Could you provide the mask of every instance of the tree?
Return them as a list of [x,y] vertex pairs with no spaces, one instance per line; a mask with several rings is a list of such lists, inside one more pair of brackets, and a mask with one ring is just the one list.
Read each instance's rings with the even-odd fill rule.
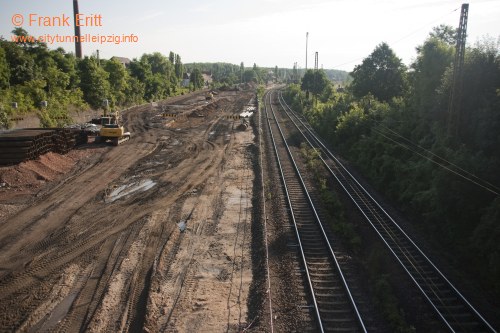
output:
[[173,73],[173,62],[171,62],[164,56],[160,52],[156,52],[152,54],[144,54],[140,59],[150,64],[151,68],[151,74],[160,74],[164,76],[168,79]]
[[255,70],[251,70],[249,69],[244,71],[242,76],[243,80],[243,82],[247,83],[252,82],[258,82],[258,78],[257,73]]
[[257,66],[255,62],[252,69],[255,73],[255,75],[257,78],[255,82],[260,83],[262,83],[264,79],[265,78],[267,73],[266,73]]
[[[500,296],[500,200],[498,196],[500,180],[500,87],[500,50],[498,42],[493,40],[466,49],[463,70],[463,85],[459,115],[460,137],[450,141],[444,124],[436,121],[436,114],[441,114],[446,121],[449,92],[452,82],[454,48],[447,29],[438,28],[417,50],[418,54],[408,75],[408,90],[401,89],[401,84],[393,86],[393,73],[383,80],[380,72],[391,70],[404,79],[404,68],[387,47],[380,45],[353,73],[354,82],[346,94],[325,90],[330,96],[317,106],[303,99],[304,93],[291,84],[284,97],[295,110],[300,110],[319,134],[358,169],[373,185],[399,205],[400,209],[411,215],[424,235],[441,251],[456,259],[451,264],[468,278],[489,291],[493,301]],[[457,176],[458,169],[472,177],[467,180]],[[302,84],[312,83],[307,72]],[[380,64],[396,62],[393,66]],[[377,96],[378,102],[370,93]]]
[[78,88],[80,82],[80,78],[78,74],[77,62],[77,58],[71,53],[66,53],[63,48],[59,48],[49,54],[55,62],[58,69],[63,72],[69,75],[70,80],[69,84],[67,88],[72,90]]
[[[463,70],[463,83],[459,124],[460,128],[460,141],[475,150],[482,151],[493,158],[500,158],[499,150],[500,140],[499,132],[500,134],[500,97],[497,92],[498,87],[500,87],[500,48],[496,41],[492,41],[484,40],[468,51],[465,56],[465,62]],[[497,178],[496,185],[500,184],[500,177]],[[497,172],[491,171],[491,174],[497,174]],[[444,83],[449,86],[451,82]]]
[[167,97],[170,93],[170,89],[169,82],[165,80],[165,78],[161,74],[157,73],[151,76],[146,80],[145,89],[145,99],[149,101],[161,100]]
[[28,37],[29,35],[27,31],[21,27],[16,27],[10,32],[14,35],[18,37]]
[[[163,80],[166,82],[161,84],[162,88],[155,93],[156,97],[161,96],[165,97],[164,92],[168,94],[176,89],[178,82],[178,80],[175,72],[174,63],[170,62],[170,60],[158,52],[151,54],[146,54],[141,57],[141,61],[148,63],[151,69],[152,75],[159,75],[159,79]],[[148,91],[148,82],[150,83],[155,82],[154,86],[158,88],[158,78],[151,80],[151,77],[146,79],[146,94]],[[146,96],[147,100],[149,98]]]
[[55,65],[49,66],[45,69],[43,73],[43,77],[46,82],[46,86],[45,90],[46,90],[49,96],[63,95],[68,86],[70,82],[70,78],[69,75],[59,70]]
[[31,47],[36,44],[34,40],[29,40],[29,35],[27,31],[21,27],[17,27],[11,31],[12,34],[18,37],[23,37],[19,39],[18,38],[17,44],[18,44],[25,48],[27,47]]
[[170,63],[174,64],[174,63],[176,56],[174,53],[175,52],[170,51],[169,54],[169,58],[168,58],[170,62]]
[[[184,69],[179,56],[171,52],[170,59],[159,53],[145,54],[139,60],[134,59],[127,69],[117,60],[101,60],[102,67],[98,65],[95,56],[81,60],[61,48],[50,50],[45,43],[35,42],[25,39],[18,43],[6,41],[0,37],[0,103],[2,107],[2,117],[16,113],[25,113],[39,108],[40,101],[47,100],[49,107],[43,110],[43,126],[60,126],[64,124],[55,119],[67,118],[68,110],[88,108],[85,101],[93,108],[101,108],[104,99],[110,100],[112,106],[120,106],[141,103],[145,100],[156,100],[164,98],[174,93]],[[12,33],[24,37],[29,37],[28,32],[21,28],[16,28]],[[15,111],[11,106],[13,100],[19,107]]]
[[[65,54],[63,50],[59,49],[50,51],[44,43],[26,41],[20,43],[10,42],[0,39],[0,102],[4,108],[4,114],[20,114],[38,109],[41,101],[48,101],[49,107],[41,113],[43,126],[60,126],[64,122],[56,121],[55,118],[63,118],[67,115],[68,109],[84,108],[83,95],[77,85],[78,81],[75,66],[74,57]],[[19,36],[27,37],[28,33],[21,27],[12,32]],[[17,110],[12,109],[10,104],[14,100],[17,104]]]
[[182,64],[180,55],[177,54],[175,57],[175,71],[176,77],[180,80],[182,79],[184,71],[183,65]]
[[417,58],[411,67],[413,68],[413,95],[416,108],[420,114],[430,114],[435,118],[439,115],[437,114],[438,101],[438,89],[441,85],[443,76],[446,70],[450,65],[453,59],[454,52],[453,47],[447,44],[443,41],[435,37],[431,37],[425,41],[423,45],[417,48],[418,53]]
[[113,58],[105,63],[104,68],[109,75],[109,81],[111,89],[112,98],[113,102],[119,105],[124,105],[127,99],[125,92],[127,91],[128,77],[128,73],[123,65],[117,59]]
[[298,83],[299,79],[299,75],[297,65],[297,63],[294,63],[292,74],[293,79],[292,79],[293,81]]
[[141,56],[141,60],[133,59],[134,60],[130,63],[128,68],[131,75],[137,79],[141,82],[145,82],[146,81],[148,77],[152,75],[151,69],[151,65],[142,57]]
[[244,64],[242,61],[240,64],[240,83],[243,83],[243,74],[245,70],[244,65]]
[[193,87],[194,90],[202,88],[204,84],[204,80],[201,71],[197,68],[195,68],[191,73],[190,77],[190,81]]
[[102,108],[103,100],[111,98],[110,91],[110,85],[108,81],[109,74],[102,68],[98,65],[96,59],[92,57],[86,57],[80,62],[79,66],[81,75],[81,82],[80,86],[84,96],[84,100],[95,109]]
[[143,102],[145,93],[145,84],[137,79],[137,78],[130,75],[128,75],[126,89],[125,88],[126,103],[124,103],[128,105],[135,104],[139,104]]
[[0,89],[4,89],[9,87],[10,73],[9,67],[6,56],[5,50],[1,47],[0,48]]
[[275,66],[274,70],[275,82],[278,82],[278,66]]
[[350,74],[353,78],[351,85],[351,91],[357,97],[361,97],[370,93],[381,101],[389,101],[394,97],[401,96],[405,93],[407,86],[406,68],[402,63],[400,58],[398,58],[386,43],[380,43],[368,57],[364,59],[361,65],[357,65]]
[[430,34],[431,37],[436,38],[441,41],[449,45],[453,45],[453,47],[456,43],[457,37],[457,30],[451,26],[442,24],[432,29],[433,30]]
[[306,92],[310,92],[316,97],[322,93],[326,88],[329,84],[329,81],[324,71],[322,70],[316,70],[308,69],[303,78],[302,79],[301,89]]
[[186,72],[191,73],[196,67],[202,72],[208,72],[212,74],[213,84],[217,85],[218,84],[231,85],[239,83],[242,78],[240,74],[240,65],[236,65],[228,63],[198,63],[194,64],[187,64],[183,65],[183,73]]
[[27,81],[33,80],[38,78],[39,74],[34,60],[25,50],[14,43],[3,42],[2,45],[5,51],[6,60],[7,60],[10,71],[10,85],[22,84]]

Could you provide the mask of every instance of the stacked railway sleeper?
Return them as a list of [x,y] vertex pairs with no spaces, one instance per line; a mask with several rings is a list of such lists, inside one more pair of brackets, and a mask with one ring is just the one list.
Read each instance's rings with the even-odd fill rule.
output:
[[87,134],[80,130],[76,129],[55,128],[49,129],[31,128],[33,129],[19,129],[0,133],[0,165],[5,165],[16,164],[21,162],[38,158],[39,156],[49,152],[53,152],[61,154],[65,154],[76,146],[87,142]]
[[386,211],[331,152],[311,128],[309,124],[304,120],[287,105],[280,93],[280,103],[289,118],[311,147],[318,149],[322,153],[320,158],[331,174],[338,182],[387,247],[421,292],[446,327],[453,332],[497,332],[453,285]]

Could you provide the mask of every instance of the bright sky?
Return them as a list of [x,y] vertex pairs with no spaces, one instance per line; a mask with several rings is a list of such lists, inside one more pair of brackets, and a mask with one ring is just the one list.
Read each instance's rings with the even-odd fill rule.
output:
[[[90,55],[98,49],[102,58],[121,56],[130,58],[139,57],[143,54],[158,51],[166,55],[171,51],[180,54],[183,62],[227,62],[237,64],[243,61],[247,67],[254,63],[262,67],[292,67],[295,61],[301,68],[305,67],[305,34],[309,31],[308,68],[314,67],[314,53],[319,52],[319,65],[325,68],[335,68],[350,71],[374,50],[376,45],[385,41],[407,65],[416,57],[415,47],[422,44],[434,25],[447,24],[457,28],[459,22],[461,1],[449,0],[257,0],[250,1],[222,0],[201,1],[197,0],[146,0],[140,1],[96,0],[79,0],[80,13],[90,18],[100,15],[102,27],[81,27],[81,33],[104,36],[113,34],[118,36],[134,34],[138,38],[138,42],[116,44],[111,42],[83,44],[83,55]],[[24,21],[23,28],[36,37],[43,35],[73,35],[72,0],[0,0],[0,36],[10,41],[14,26],[12,22],[19,19],[15,14],[22,14]],[[487,36],[497,40],[500,36],[500,0],[470,0],[467,41],[470,46]],[[70,26],[40,26],[36,19],[42,16],[56,17],[64,15],[70,16]],[[48,46],[54,48],[61,46],[74,53],[74,45],[70,43],[56,43]],[[89,23],[99,24],[99,19],[93,19]],[[34,19],[30,27],[30,13]]]

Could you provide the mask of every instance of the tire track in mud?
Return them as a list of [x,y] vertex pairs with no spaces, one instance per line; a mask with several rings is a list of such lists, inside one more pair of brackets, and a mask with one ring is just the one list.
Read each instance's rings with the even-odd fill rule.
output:
[[[151,275],[149,272],[154,265],[154,261],[156,257],[156,249],[159,248],[159,240],[166,237],[161,236],[159,237],[155,237],[145,249],[151,249],[146,259],[142,259],[143,267],[136,267],[134,271],[136,275],[131,279],[140,282],[137,284],[131,281],[127,294],[132,295],[127,300],[123,301],[122,307],[126,310],[122,317],[120,330],[127,331],[136,331],[142,328],[144,320],[144,312],[145,300],[150,289],[149,282]],[[193,167],[184,169],[182,173],[176,176],[184,181],[176,188],[174,192],[170,192],[169,197],[174,198],[182,197],[182,195],[194,187],[199,187],[213,171],[220,162],[222,154],[214,155],[207,159],[206,156],[199,156],[196,154],[191,160]],[[196,178],[196,181],[188,182],[189,176],[194,171],[203,167],[207,172]],[[166,204],[165,200],[161,198],[159,199],[153,199],[152,207],[158,206],[161,201],[164,206]],[[202,163],[200,167],[197,167],[200,162]],[[168,202],[173,201],[170,198]]]
[[[159,297],[169,305],[163,307],[160,311],[161,317],[156,311],[150,311],[146,323],[146,327],[151,331],[168,331],[172,329],[172,321],[178,314],[179,309],[177,304],[185,304],[192,296],[192,294],[196,288],[197,279],[195,277],[196,267],[196,263],[193,259],[196,245],[196,240],[190,240],[188,247],[190,252],[189,259],[183,258],[184,265],[181,270],[174,275],[173,271],[170,269],[179,258],[177,256],[181,243],[185,237],[185,233],[176,231],[173,239],[169,241],[169,247],[163,250],[159,258],[158,265],[154,271],[152,279],[152,294],[148,301],[148,308],[152,309],[158,306],[158,302],[154,297]],[[217,154],[210,154],[208,161],[204,160],[200,166],[192,160],[191,167],[192,170],[204,170],[203,174],[197,177],[188,184],[185,181],[185,192],[193,188],[197,189],[195,193],[199,193],[206,182],[208,178],[218,174],[218,170],[225,159],[225,150],[219,150]],[[196,228],[194,232],[197,237],[200,237],[205,225],[210,222],[205,221],[195,222]],[[217,119],[203,134],[203,136],[210,135],[211,130],[221,126],[219,123],[221,119]],[[193,157],[194,160],[204,159],[206,154],[210,153],[212,149],[211,149]],[[181,210],[187,197],[182,196],[183,200],[175,203],[179,204],[178,209]],[[218,144],[212,141],[210,145],[215,150]],[[169,295],[168,300],[164,300],[164,295]],[[191,212],[186,219],[193,214],[191,209]],[[193,207],[198,206],[194,202]],[[218,135],[215,140],[222,136]],[[161,290],[162,297],[159,295]]]
[[97,298],[104,289],[108,279],[105,269],[111,266],[111,272],[116,269],[117,260],[130,243],[133,238],[142,225],[141,221],[138,221],[118,235],[110,237],[104,241],[96,248],[91,261],[87,265],[80,263],[81,270],[77,277],[78,281],[73,285],[67,299],[71,300],[65,307],[61,306],[66,301],[64,300],[57,305],[62,307],[58,315],[54,316],[48,313],[45,317],[30,330],[33,331],[75,332],[83,330],[82,319],[91,309],[92,303],[96,303],[93,297]]
[[[57,270],[43,270],[43,265],[37,265],[35,270],[23,275],[22,284],[15,283],[16,291],[10,293],[7,297],[3,298],[3,293],[2,296],[0,311],[1,315],[0,319],[1,327],[10,329],[6,331],[13,331],[24,325],[30,326],[37,323],[30,321],[37,316],[37,310],[46,300],[59,279],[60,273],[62,272],[74,262],[90,263],[98,246],[88,248],[86,251],[83,251],[76,257],[72,263],[66,263],[63,265],[58,265]],[[64,261],[59,257],[59,261]],[[19,288],[21,284],[24,286]]]
[[[106,289],[103,293],[96,310],[88,316],[89,322],[84,330],[92,332],[110,331],[139,331],[142,327],[139,316],[144,312],[141,297],[143,290],[148,291],[149,282],[148,275],[154,262],[160,241],[154,242],[153,238],[159,239],[161,228],[161,218],[158,217],[159,214],[153,214],[145,217],[141,227],[137,235],[117,264],[117,269],[110,274],[109,282],[106,283]],[[132,327],[136,318],[139,318],[139,328],[137,330]]]
[[[152,269],[150,283],[150,290],[146,302],[146,309],[156,307],[156,302],[154,298],[159,295],[162,286],[165,280],[173,279],[172,273],[170,269],[178,253],[184,234],[177,229],[177,227],[173,227],[172,231],[163,237],[161,246],[159,248],[158,256],[155,258]],[[168,322],[168,318],[164,312],[162,317],[154,316],[151,312],[145,314],[142,330],[145,328],[151,331],[163,331],[165,322]],[[182,216],[182,208],[187,197],[183,197],[175,202],[166,219],[166,221],[180,221]],[[161,329],[157,330],[159,326]]]
[[[111,181],[131,166],[141,153],[147,154],[151,144],[140,144],[135,149],[139,151],[137,155],[131,154],[118,165],[115,159],[126,151],[123,145],[104,155],[103,160],[94,165],[89,172],[82,174],[72,182],[66,184],[37,204],[11,218],[4,226],[3,237],[1,241],[0,267],[7,269],[14,269],[20,266],[19,255],[22,249],[30,245],[34,239],[46,238],[64,225],[63,221],[77,213],[80,208],[92,202],[101,190]],[[24,232],[18,232],[20,227]],[[96,186],[89,186],[90,182]]]
[[127,311],[125,323],[122,327],[121,332],[137,332],[142,331],[146,319],[146,315],[148,296],[151,286],[152,276],[156,260],[160,253],[163,244],[173,231],[175,227],[166,225],[166,221],[165,217],[156,218],[154,213],[153,218],[156,222],[152,227],[152,231],[148,240],[145,254],[134,272],[129,292],[130,297],[127,301]]
[[[133,224],[119,235],[114,238],[108,239],[103,245],[99,258],[106,258],[106,260],[102,259],[95,264],[90,275],[73,306],[66,323],[64,323],[58,331],[62,332],[65,331],[73,332],[86,330],[96,311],[97,307],[101,304],[105,289],[109,285],[111,278],[116,272],[120,263],[143,225],[143,220]],[[108,256],[102,256],[108,251]]]
[[[29,295],[36,294],[38,298],[44,298],[44,295],[47,291],[44,286],[49,283],[51,276],[57,276],[57,272],[61,272],[72,263],[86,261],[91,257],[93,262],[97,256],[98,250],[105,241],[107,237],[116,233],[111,231],[117,228],[116,226],[110,226],[96,234],[88,230],[88,235],[84,235],[78,239],[70,243],[71,247],[58,251],[51,251],[56,253],[55,255],[47,258],[41,258],[27,267],[25,271],[12,276],[9,280],[3,282],[0,286],[0,292],[2,303],[1,311],[10,314],[11,319],[20,323],[19,315],[12,315],[11,308],[7,305],[21,298],[29,298]],[[128,228],[130,225],[120,226],[122,230]],[[36,308],[36,303],[32,308]]]
[[[166,286],[162,292],[168,300],[163,303],[166,312],[162,313],[164,320],[163,326],[153,327],[151,331],[163,331],[167,332],[205,330],[238,330],[246,325],[246,300],[247,294],[243,295],[243,268],[249,261],[249,250],[244,248],[249,245],[246,234],[249,229],[250,219],[246,215],[251,196],[245,193],[253,184],[249,177],[251,172],[247,159],[243,158],[226,173],[226,163],[233,160],[226,160],[228,152],[245,151],[244,147],[234,150],[235,140],[226,141],[224,132],[215,139],[224,153],[220,164],[212,166],[212,170],[208,183],[219,183],[217,191],[203,191],[202,196],[211,197],[210,214],[198,214],[192,230],[182,244],[183,251],[172,264],[176,269],[175,274],[170,274],[163,284]],[[217,306],[217,321],[211,320],[207,322],[200,318],[212,317],[210,313],[213,309],[209,304]],[[233,201],[230,218],[226,214],[225,200]],[[237,196],[232,195],[230,199],[226,198],[226,186],[234,187],[230,192],[239,191]],[[228,319],[232,314],[235,305],[237,309],[236,319]],[[210,296],[211,290],[218,290],[217,296]],[[218,224],[223,216],[225,221],[223,226]],[[243,177],[236,175],[243,171]],[[229,127],[223,124],[226,132]],[[207,276],[207,280],[203,279],[202,276]]]
[[[235,305],[238,316],[238,322],[236,327],[234,327],[238,332],[242,327],[242,309],[241,298],[243,286],[243,274],[245,262],[245,245],[247,241],[248,232],[247,227],[250,223],[249,209],[250,197],[247,197],[248,192],[253,183],[250,177],[252,173],[250,159],[246,152],[242,160],[242,166],[243,172],[238,187],[240,191],[238,218],[238,222],[236,225],[236,234],[234,239],[232,268],[230,275],[230,285],[229,294],[227,298],[227,308],[228,312],[227,317],[227,330],[232,329],[231,320],[231,301],[233,297],[233,285],[237,285],[237,293]],[[239,281],[234,281],[238,270],[240,271]],[[241,250],[240,254],[237,254],[238,247]]]
[[[142,329],[144,323],[145,305],[150,286],[149,286],[157,250],[161,239],[165,237],[160,235],[164,233],[162,227],[158,237],[154,236],[146,246],[147,252],[146,256],[141,259],[142,264],[141,267],[136,267],[130,282],[127,294],[131,296],[125,301],[123,306],[126,310],[122,317],[120,331],[136,331]],[[195,186],[199,186],[200,182],[203,182],[205,177],[202,177],[198,182],[186,184],[187,182],[176,191],[179,193],[186,191]],[[212,160],[208,158],[208,162],[202,163],[207,166],[203,169],[207,171],[214,167],[211,164]],[[199,154],[195,154],[192,158],[196,160]],[[188,172],[193,173],[189,169]]]
[[[189,243],[186,248],[187,254],[178,258],[177,256],[181,242],[184,238],[184,232],[179,240],[179,245],[176,252],[172,257],[172,261],[170,265],[177,265],[181,267],[175,276],[170,269],[163,283],[167,283],[166,294],[171,296],[171,299],[167,301],[167,310],[161,324],[160,331],[171,332],[169,331],[175,330],[175,323],[176,319],[183,311],[183,307],[188,303],[191,296],[193,294],[197,284],[195,277],[196,268],[197,264],[194,256],[197,249],[198,241],[197,237],[189,239]],[[196,229],[194,235],[199,237],[201,235],[202,225],[205,222],[201,222]]]
[[[11,304],[17,300],[22,299],[31,300],[30,294],[35,294],[37,298],[44,298],[44,296],[49,290],[44,286],[53,283],[50,277],[56,274],[72,262],[80,262],[82,257],[90,256],[97,251],[94,249],[108,237],[128,227],[128,224],[120,225],[116,219],[108,222],[104,219],[97,219],[93,223],[102,226],[94,229],[90,225],[82,234],[81,230],[78,234],[73,233],[71,238],[62,236],[68,233],[65,230],[55,234],[57,239],[51,239],[52,247],[49,243],[43,242],[38,245],[38,249],[46,249],[34,257],[18,273],[11,271],[9,275],[4,277],[0,283],[0,298],[3,304]],[[13,322],[20,323],[24,320],[19,317],[19,313],[12,313],[8,307],[3,309],[9,319],[3,319],[2,324],[9,325]],[[34,310],[40,302],[33,301],[29,309],[21,312],[29,313]],[[75,227],[75,232],[81,229],[78,224]],[[136,214],[128,214],[129,218]],[[58,243],[53,242],[58,239]],[[22,307],[20,304],[17,308]],[[120,219],[119,215],[115,215]]]
[[[0,242],[0,267],[4,275],[0,279],[0,331],[11,331],[22,327],[32,331],[40,329],[57,332],[90,331],[98,327],[95,323],[103,319],[104,314],[101,310],[115,278],[119,277],[121,268],[126,270],[127,275],[122,275],[123,281],[115,295],[118,301],[117,311],[109,318],[111,331],[119,330],[133,332],[154,326],[149,310],[153,305],[150,296],[158,290],[160,281],[173,277],[170,268],[176,257],[185,234],[180,232],[174,223],[182,218],[182,208],[186,199],[200,191],[212,176],[222,174],[232,142],[225,137],[231,123],[212,113],[210,122],[191,130],[167,131],[170,137],[179,137],[184,143],[184,147],[168,146],[168,139],[161,139],[166,131],[147,127],[148,119],[153,113],[150,107],[146,106],[139,112],[128,112],[125,118],[137,134],[126,144],[112,148],[103,145],[104,154],[38,198],[32,206],[7,219],[6,230]],[[148,192],[132,194],[113,203],[102,202],[111,185],[128,181],[135,176],[139,178],[150,177],[156,182],[156,187]],[[189,262],[184,288],[189,292],[180,297],[184,304],[196,288],[196,262]],[[49,298],[60,288],[61,276],[70,267],[77,267],[77,276],[58,298]],[[197,223],[196,233],[202,234],[214,221],[206,220]],[[179,161],[169,168],[168,164],[174,154]],[[209,140],[207,136],[212,131],[218,133]],[[140,255],[133,255],[132,249],[139,249]],[[134,265],[128,263],[131,259],[138,260]],[[47,307],[47,302],[53,300],[53,304]]]

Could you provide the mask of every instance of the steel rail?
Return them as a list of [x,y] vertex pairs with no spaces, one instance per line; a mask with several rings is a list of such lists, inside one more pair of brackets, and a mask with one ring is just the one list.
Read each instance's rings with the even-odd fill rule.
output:
[[[314,214],[314,218],[321,231],[321,235],[326,244],[328,252],[341,279],[343,288],[346,293],[358,324],[363,333],[367,331],[355,302],[331,245],[325,231],[320,218],[313,203],[299,169],[294,159],[289,146],[288,145],[285,136],[277,119],[271,102],[274,91],[271,91],[266,94],[269,98],[269,106],[279,132],[282,139],[291,163],[306,197],[309,205]],[[281,162],[279,157],[275,139],[271,127],[267,107],[265,107],[266,116],[277,159],[287,198],[298,242],[308,281],[309,287],[310,287],[316,314],[320,327],[321,331],[323,331],[323,326],[319,309],[306,260],[300,234],[297,225],[294,212],[286,182]]]
[[[497,332],[485,319],[456,288],[424,253],[402,229],[396,222],[357,180],[338,159],[334,156],[318,136],[288,105],[284,100],[280,91],[280,102],[287,115],[302,134],[311,147],[319,149],[334,162],[339,173],[347,184],[344,183],[321,156],[320,157],[324,164],[378,234],[394,256],[404,269],[445,324],[452,332],[463,330],[462,323],[457,319],[452,323],[448,317],[454,315],[439,309],[439,304],[435,304],[430,295],[425,291],[425,287],[430,287],[431,291],[439,300],[444,308],[448,308],[439,294],[444,292],[437,290],[432,277],[428,277],[429,272],[422,272],[422,264],[413,265],[423,258],[424,263],[430,266],[441,280],[450,288],[462,303],[472,311],[471,314],[479,320],[478,324],[492,332]],[[397,254],[397,250],[389,244],[388,240],[377,228],[374,221],[368,215],[373,214],[378,223],[387,233],[400,249],[404,258]],[[419,278],[414,275],[403,262],[405,258],[410,262],[423,280],[432,281],[424,285],[416,280]],[[316,144],[311,142],[290,115],[290,113],[295,117],[306,130],[307,134]],[[415,257],[415,254],[408,252],[413,248],[421,258]],[[409,243],[412,248],[408,250],[403,242]],[[395,231],[390,227],[396,227]],[[345,185],[349,185],[350,189]]]
[[[259,114],[258,121],[258,132],[259,154],[260,172],[262,192],[262,201],[263,209],[262,216],[264,224],[264,232],[265,254],[266,275],[267,283],[267,291],[269,303],[268,305],[269,309],[270,319],[269,326],[270,324],[270,333],[274,333],[274,325],[273,312],[272,301],[273,295],[271,285],[271,278],[269,262],[269,249],[267,217],[266,206],[265,193],[264,170],[263,164],[264,162],[264,150],[263,141],[262,118]],[[265,100],[265,94],[262,99]],[[258,108],[257,110],[259,113],[260,111]],[[265,101],[264,103],[264,109],[265,107]]]
[[[272,143],[277,161],[286,196],[287,202],[290,210],[290,214],[293,222],[301,256],[303,263],[306,275],[308,279],[308,285],[313,299],[313,303],[316,317],[318,321],[320,331],[324,333],[324,329],[322,324],[321,317],[315,296],[314,295],[314,291],[308,269],[304,251],[301,242],[298,229],[296,222],[295,216],[287,186],[285,177],[280,158],[279,159],[278,151],[269,119],[269,116],[266,105],[264,105],[265,112]],[[265,95],[269,97],[269,105],[271,105],[271,93],[267,91]]]

